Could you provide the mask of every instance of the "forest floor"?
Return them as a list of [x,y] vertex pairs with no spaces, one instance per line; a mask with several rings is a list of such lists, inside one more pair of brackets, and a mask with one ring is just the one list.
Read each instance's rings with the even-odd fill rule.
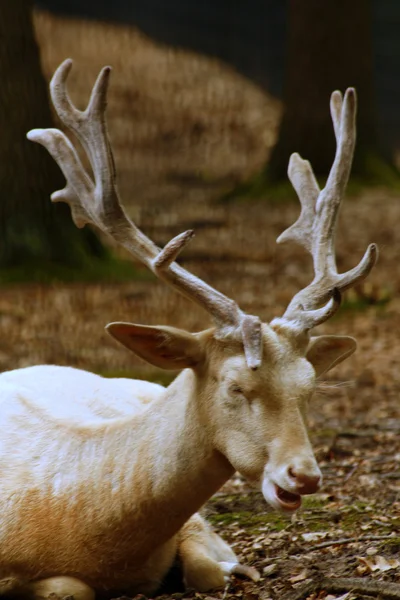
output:
[[[261,578],[257,583],[233,577],[226,589],[205,594],[177,593],[173,598],[275,600],[324,600],[335,598],[400,598],[400,197],[383,189],[370,189],[345,200],[340,219],[337,240],[338,267],[341,272],[357,264],[370,241],[379,243],[380,260],[366,282],[347,294],[339,314],[318,329],[318,333],[351,334],[359,343],[358,351],[321,381],[310,407],[309,420],[311,438],[324,475],[324,489],[304,501],[303,508],[290,518],[269,509],[260,494],[236,476],[205,506],[205,513],[221,535],[232,544],[240,559],[260,570]],[[110,131],[116,146],[116,159],[124,202],[139,226],[161,246],[182,230],[193,228],[198,234],[181,256],[181,264],[238,302],[242,309],[267,321],[283,312],[294,293],[309,282],[312,275],[309,257],[290,244],[276,246],[276,237],[298,217],[299,205],[292,201],[268,202],[268,198],[224,204],[215,201],[222,193],[262,167],[274,138],[280,106],[238,75],[215,62],[157,46],[133,30],[62,20],[37,12],[36,24],[47,76],[66,56],[78,57],[79,68],[70,88],[79,90],[79,102],[89,93],[88,71],[91,77],[107,61],[126,70],[111,82]],[[2,289],[0,300],[0,370],[6,370],[41,363],[67,364],[104,374],[148,378],[166,384],[170,377],[145,365],[107,336],[103,328],[109,321],[124,320],[147,324],[166,324],[197,331],[210,325],[205,314],[138,268],[132,269],[132,283],[9,286]],[[128,124],[126,110],[137,125]]]

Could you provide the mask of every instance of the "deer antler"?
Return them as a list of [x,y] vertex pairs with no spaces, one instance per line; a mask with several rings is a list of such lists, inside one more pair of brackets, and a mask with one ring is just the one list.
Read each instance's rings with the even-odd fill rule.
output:
[[174,262],[178,255],[193,236],[193,231],[187,231],[173,238],[163,249],[159,248],[134,225],[125,212],[120,202],[117,189],[115,165],[109,140],[105,118],[110,67],[103,68],[93,88],[87,108],[83,111],[78,110],[71,102],[66,89],[66,81],[72,66],[72,60],[66,60],[57,68],[50,85],[51,97],[58,116],[65,126],[73,132],[81,143],[90,161],[94,176],[94,182],[85,170],[74,147],[65,134],[56,129],[34,129],[28,133],[28,139],[43,144],[59,165],[67,181],[66,187],[52,194],[51,198],[53,202],[64,201],[70,205],[73,219],[78,228],[88,223],[94,224],[124,247],[143,263],[158,277],[201,306],[211,315],[222,335],[238,330],[242,336],[248,367],[257,368],[261,362],[261,327],[259,318],[244,314],[233,300],[225,296]]
[[[376,262],[377,256],[377,245],[370,244],[364,256],[358,265],[342,275],[337,272],[334,243],[336,222],[341,202],[349,177],[354,150],[356,135],[355,117],[356,113],[356,94],[354,88],[348,88],[343,99],[341,93],[337,91],[333,92],[330,105],[337,146],[336,155],[325,188],[320,190],[309,162],[303,159],[296,153],[291,156],[288,169],[289,178],[301,201],[301,214],[297,221],[279,236],[278,243],[290,240],[302,246],[312,255],[315,275],[313,281],[309,285],[294,296],[283,316],[285,320],[299,322],[304,329],[308,330],[325,321],[336,311],[340,303],[340,293],[366,277]],[[329,304],[321,308],[317,308],[330,300]]]

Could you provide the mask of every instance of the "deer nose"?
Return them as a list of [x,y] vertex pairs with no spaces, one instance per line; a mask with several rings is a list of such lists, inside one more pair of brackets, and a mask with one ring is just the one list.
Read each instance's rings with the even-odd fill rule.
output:
[[304,472],[291,466],[288,469],[288,474],[291,479],[296,485],[296,491],[301,495],[313,494],[313,493],[317,492],[320,487],[321,483],[321,474],[313,474],[311,475]]

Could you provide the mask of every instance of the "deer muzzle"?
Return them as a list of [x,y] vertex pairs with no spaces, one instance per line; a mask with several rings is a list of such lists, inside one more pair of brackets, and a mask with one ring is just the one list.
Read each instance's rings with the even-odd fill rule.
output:
[[302,500],[302,496],[315,493],[320,489],[322,482],[322,474],[314,458],[303,462],[299,461],[293,464],[277,469],[272,469],[267,465],[264,472],[261,488],[265,499],[273,508],[287,512],[292,512],[296,510],[301,506]]

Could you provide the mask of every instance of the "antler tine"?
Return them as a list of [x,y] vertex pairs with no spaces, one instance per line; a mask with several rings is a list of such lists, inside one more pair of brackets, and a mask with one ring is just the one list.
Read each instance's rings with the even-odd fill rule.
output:
[[56,111],[64,125],[75,134],[89,157],[94,177],[94,181],[85,170],[74,147],[65,134],[56,129],[34,130],[28,133],[28,138],[43,145],[59,165],[67,181],[65,188],[52,194],[52,201],[64,201],[70,205],[74,221],[79,227],[89,223],[94,224],[124,247],[158,276],[181,293],[204,308],[213,318],[222,336],[237,330],[242,335],[249,366],[254,369],[260,364],[262,348],[255,332],[259,331],[259,318],[244,314],[233,300],[225,296],[174,262],[181,251],[193,236],[193,231],[185,232],[175,237],[161,250],[134,225],[121,206],[117,189],[114,161],[105,119],[110,68],[105,66],[98,77],[85,112],[78,110],[69,99],[66,86],[67,78],[72,66],[72,60],[65,60],[56,71],[50,85],[51,95]]
[[[349,178],[356,137],[355,117],[356,113],[356,94],[354,88],[348,88],[343,99],[341,93],[337,91],[333,92],[330,103],[331,113],[337,144],[337,148],[333,164],[324,189],[320,190],[309,162],[303,159],[297,154],[292,155],[289,163],[288,174],[291,182],[301,202],[301,212],[297,221],[279,236],[278,242],[293,240],[312,254],[315,275],[312,283],[295,295],[284,314],[283,319],[300,322],[307,330],[328,319],[340,305],[340,293],[366,277],[377,260],[377,246],[371,243],[359,264],[348,272],[341,274],[337,272],[335,253],[335,229],[341,201]],[[325,307],[315,310],[328,302]]]
[[290,158],[288,169],[288,176],[301,202],[301,214],[297,221],[280,235],[277,239],[277,243],[281,243],[285,241],[293,241],[301,245],[312,254],[312,238],[304,233],[312,230],[315,214],[315,207],[320,191],[309,161],[302,159],[298,153],[293,153]]
[[[69,139],[61,131],[51,128],[47,129],[34,129],[28,132],[27,136],[29,140],[39,143],[45,147],[60,167],[67,181],[65,188],[52,193],[51,198],[52,202],[57,202],[64,201],[70,205],[73,220],[77,227],[82,228],[86,223],[94,222],[90,215],[87,211],[85,207],[91,205],[88,201],[94,194],[95,187],[92,180],[87,174],[75,149]],[[86,199],[80,203],[79,198]]]
[[[74,106],[69,97],[66,86],[68,76],[72,67],[72,60],[68,59],[61,64],[56,71],[51,81],[50,86],[51,97],[56,111],[62,123],[76,135],[89,158],[95,177],[95,190],[92,197],[85,197],[86,211],[90,217],[89,221],[104,229],[102,221],[102,214],[109,214],[109,225],[126,217],[117,196],[116,189],[116,177],[115,166],[111,147],[109,142],[105,116],[109,78],[111,71],[111,67],[104,67],[101,71],[92,90],[89,102],[85,110],[81,111]],[[78,193],[77,203],[83,202]]]
[[343,99],[342,95],[340,91],[337,90],[332,93],[330,101],[330,106],[331,116],[333,124],[336,141],[338,141],[340,134],[341,113],[343,104]]

